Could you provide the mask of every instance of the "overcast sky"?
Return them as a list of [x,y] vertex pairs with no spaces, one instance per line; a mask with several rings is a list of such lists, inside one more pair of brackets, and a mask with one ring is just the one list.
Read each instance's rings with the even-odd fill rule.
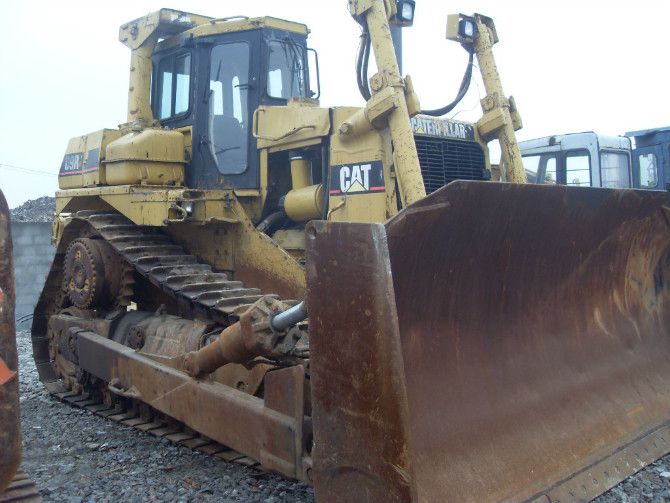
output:
[[[354,65],[359,29],[348,13],[346,0],[258,0],[232,1],[162,0],[70,1],[0,0],[0,72],[0,185],[12,208],[28,199],[52,193],[57,189],[57,173],[69,138],[125,122],[129,50],[118,41],[118,25],[165,6],[216,17],[244,14],[250,16],[270,15],[307,23],[311,30],[310,45],[319,51],[323,105],[362,105],[355,83]],[[447,14],[479,12],[494,17],[500,40],[495,52],[505,92],[514,96],[525,124],[518,137],[522,140],[550,134],[590,130],[612,134],[670,124],[667,90],[668,72],[667,66],[669,2],[665,0],[525,0],[418,0],[414,27],[404,30],[404,73],[411,74],[423,108],[437,108],[452,100],[460,83],[467,55],[459,45],[444,39]],[[478,74],[467,97],[451,116],[474,121],[480,116],[479,99],[485,94]]]

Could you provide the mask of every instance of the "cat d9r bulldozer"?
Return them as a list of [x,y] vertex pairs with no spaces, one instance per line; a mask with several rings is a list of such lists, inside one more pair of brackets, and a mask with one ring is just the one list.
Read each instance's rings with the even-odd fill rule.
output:
[[[499,139],[509,182],[525,181],[514,133],[521,123],[513,100],[503,96],[491,49],[497,38],[492,20],[482,15],[449,17],[447,34],[469,50],[468,70],[456,98],[463,97],[476,55],[486,87],[482,117],[475,125],[430,118],[447,112],[451,105],[423,115],[411,79],[400,75],[390,34],[390,23],[412,24],[414,1],[349,0],[349,11],[363,32],[355,73],[366,106],[325,108],[318,105],[318,83],[304,25],[273,18],[212,18],[165,9],[121,26],[120,40],[131,49],[128,121],[117,129],[105,129],[71,140],[61,167],[53,232],[56,255],[34,315],[33,346],[40,378],[54,396],[126,424],[205,452],[313,483],[317,500],[387,502],[577,501],[591,498],[670,450],[670,341],[667,327],[670,304],[670,212],[665,193],[487,182],[487,140]],[[368,59],[374,54],[377,72],[367,80]]]

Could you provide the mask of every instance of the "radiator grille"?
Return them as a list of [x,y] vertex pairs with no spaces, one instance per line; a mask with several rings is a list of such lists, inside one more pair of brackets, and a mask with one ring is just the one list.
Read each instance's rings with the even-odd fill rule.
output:
[[480,145],[476,142],[439,138],[421,135],[414,135],[426,191],[429,194],[455,180],[483,180],[488,178],[488,171],[486,170],[484,153]]

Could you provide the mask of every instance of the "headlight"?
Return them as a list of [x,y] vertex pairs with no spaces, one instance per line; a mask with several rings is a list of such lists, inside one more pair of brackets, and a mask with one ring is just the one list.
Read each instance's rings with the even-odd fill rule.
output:
[[401,19],[406,22],[412,22],[414,15],[414,7],[415,7],[414,3],[406,2],[401,3],[400,15]]
[[182,207],[190,217],[193,213],[193,202],[191,201],[183,201],[181,205]]
[[396,8],[397,6],[396,23],[402,26],[411,26],[413,22],[415,10],[415,0],[397,0]]
[[460,21],[459,33],[462,37],[472,39],[475,33],[475,25],[474,20],[466,18]]
[[456,41],[462,44],[473,44],[474,41],[477,35],[477,22],[475,17],[462,14],[453,14],[448,16],[447,25],[447,39]]

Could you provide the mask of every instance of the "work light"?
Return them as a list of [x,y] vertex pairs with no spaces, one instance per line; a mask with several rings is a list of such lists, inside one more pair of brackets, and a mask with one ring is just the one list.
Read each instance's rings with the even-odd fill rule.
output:
[[448,15],[447,26],[447,39],[456,41],[465,44],[471,44],[473,43],[477,33],[477,25],[474,17],[461,14]]
[[397,0],[397,10],[395,24],[402,26],[411,26],[413,22],[415,10],[415,0]]
[[462,37],[472,39],[474,36],[476,28],[475,24],[474,19],[470,18],[464,18],[460,20],[459,27],[459,33]]

